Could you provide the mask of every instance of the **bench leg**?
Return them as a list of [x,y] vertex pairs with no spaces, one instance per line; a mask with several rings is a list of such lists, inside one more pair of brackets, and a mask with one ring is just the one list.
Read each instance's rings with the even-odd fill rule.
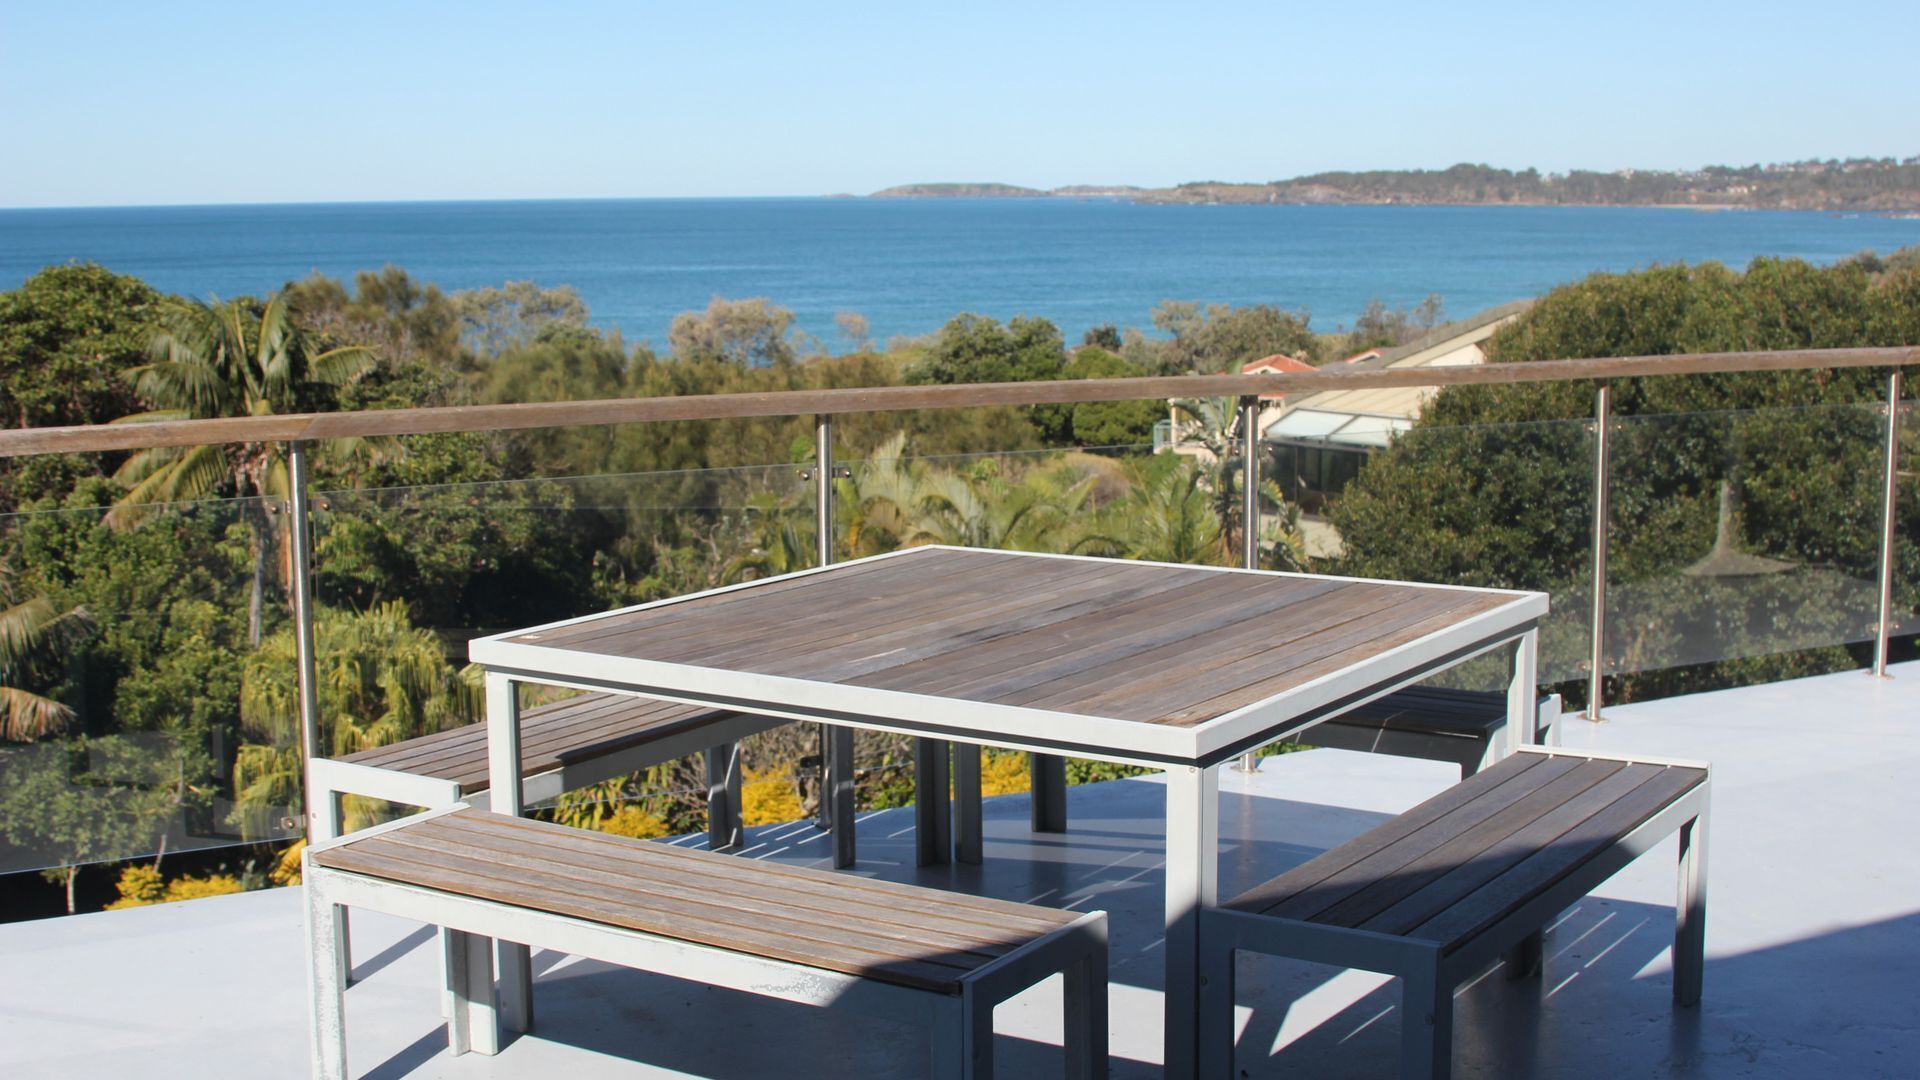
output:
[[976,744],[955,744],[953,753],[955,815],[956,819],[955,858],[957,862],[976,865],[983,863],[982,784],[981,780],[982,748]]
[[[915,830],[916,862],[918,866],[943,865],[950,861],[952,816],[949,799],[951,760],[949,745],[945,740],[914,738],[913,745],[915,780]],[[965,814],[964,794],[961,813]]]
[[500,1021],[507,1030],[524,1033],[533,1030],[533,994],[530,950],[528,946],[503,940],[498,943],[498,1005]]
[[1436,967],[1402,975],[1402,1075],[1405,1080],[1445,1080],[1450,1074],[1452,1050],[1453,1004],[1452,986],[1440,986]]
[[727,742],[708,749],[704,755],[708,793],[707,797],[709,849],[720,850],[741,847],[744,841],[741,813],[741,775],[738,743]]
[[[338,838],[345,833],[344,801],[343,793],[337,790],[323,789],[310,794],[318,802],[309,824],[311,842],[317,843]],[[339,973],[340,985],[344,987],[352,985],[352,974],[349,917],[345,908],[338,910],[334,923],[334,952],[340,969]]]
[[311,961],[309,967],[310,990],[312,1075],[317,1080],[346,1080],[346,1049],[344,1023],[344,1002],[343,959],[333,951],[345,909],[326,900],[318,889],[309,884],[306,888],[307,910],[307,937]]
[[1520,940],[1505,956],[1505,977],[1511,980],[1517,980],[1538,974],[1541,969],[1544,941],[1543,932],[1537,931]]
[[1674,998],[1676,1005],[1686,1007],[1697,1005],[1702,994],[1706,908],[1706,837],[1707,815],[1703,797],[1703,804],[1699,816],[1682,826],[1679,832],[1679,880],[1676,910],[1676,936],[1673,950]]
[[1214,932],[1209,921],[1203,920],[1200,935],[1196,1030],[1199,1077],[1228,1077],[1234,1075],[1235,1053],[1234,1009],[1237,951],[1231,938]]
[[[932,1018],[927,1075],[935,1080],[988,1080],[992,1075],[992,1006],[981,1007],[972,994],[963,992],[962,996],[936,1002]],[[985,1022],[984,1034],[980,1031],[983,1014]]]
[[471,1051],[492,1056],[499,1051],[499,1020],[494,1000],[492,939],[460,931],[448,930],[443,937],[446,944],[445,965],[447,988],[453,1000],[447,1026],[450,1052],[456,1056]]
[[1071,1080],[1103,1080],[1107,1075],[1108,1049],[1108,953],[1103,935],[1099,947],[1089,949],[1084,957],[1067,968],[1063,976],[1063,1043],[1066,1060],[1066,1076]]
[[1067,831],[1067,813],[1065,759],[1057,755],[1034,754],[1030,756],[1031,826],[1033,832],[1060,833]]

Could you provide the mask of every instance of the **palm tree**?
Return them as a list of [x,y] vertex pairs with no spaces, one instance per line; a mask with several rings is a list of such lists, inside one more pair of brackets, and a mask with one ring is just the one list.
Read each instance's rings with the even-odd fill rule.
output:
[[1110,526],[1121,552],[1131,558],[1170,563],[1208,563],[1216,561],[1221,548],[1222,527],[1208,497],[1203,470],[1190,460],[1161,455],[1131,468],[1130,485],[1126,497],[1109,508]]
[[754,528],[754,545],[749,551],[731,559],[723,573],[723,580],[730,582],[782,574],[812,565],[814,557],[810,512],[802,508],[796,499],[769,492],[758,492],[748,497],[746,509]]
[[[326,404],[301,398],[315,386],[338,387],[361,377],[375,362],[372,349],[360,345],[324,349],[294,322],[284,291],[262,304],[247,298],[223,302],[194,302],[170,315],[151,341],[152,362],[135,369],[137,391],[155,408],[116,420],[128,423],[280,414]],[[276,533],[260,500],[285,497],[288,488],[286,460],[279,443],[146,448],[130,457],[114,475],[128,489],[105,518],[111,527],[137,526],[152,505],[230,495],[244,500],[241,511],[251,531],[254,569],[249,605],[249,642],[259,644],[266,569],[264,554]],[[345,440],[328,445],[334,454],[350,453],[365,447]]]
[[[468,671],[456,671],[446,658],[445,647],[431,630],[414,626],[404,601],[391,601],[362,612],[321,609],[315,619],[316,682],[320,717],[319,753],[333,758],[478,720],[481,711],[477,684]],[[300,803],[300,729],[294,633],[282,628],[246,658],[242,674],[240,717],[243,728],[262,742],[241,746],[234,768],[235,818],[246,836],[263,836],[269,810]]]
[[[31,657],[51,643],[88,625],[88,618],[82,607],[59,613],[45,595],[38,595],[0,609],[0,737],[15,741],[30,741],[61,730],[74,718],[72,707],[14,685]],[[5,581],[0,581],[0,599],[6,598]]]
[[[1231,398],[1177,399],[1172,406],[1195,422],[1188,435],[1200,442],[1211,458],[1212,474],[1206,480],[1211,508],[1219,523],[1220,561],[1233,561],[1246,528],[1241,501],[1247,474],[1241,448],[1240,414]],[[1257,486],[1260,500],[1276,508],[1251,526],[1258,530],[1257,545],[1262,552],[1260,564],[1269,569],[1304,570],[1307,560],[1304,539],[1298,528],[1298,508],[1288,503],[1277,484],[1265,480]]]

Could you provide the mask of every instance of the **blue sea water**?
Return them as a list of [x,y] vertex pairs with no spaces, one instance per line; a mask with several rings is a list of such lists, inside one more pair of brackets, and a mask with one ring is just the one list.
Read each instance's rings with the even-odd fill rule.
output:
[[1611,208],[1156,206],[1111,199],[917,200],[787,198],[470,202],[0,210],[0,290],[13,288],[43,266],[92,260],[170,291],[199,296],[261,293],[315,271],[339,277],[391,263],[450,290],[523,279],[578,288],[597,323],[660,344],[675,313],[703,307],[713,297],[766,297],[797,312],[800,328],[837,349],[836,311],[860,312],[877,340],[932,331],[957,312],[1050,317],[1073,339],[1100,323],[1148,327],[1153,306],[1166,298],[1305,309],[1320,331],[1350,323],[1371,297],[1406,306],[1437,292],[1456,318],[1602,270],[1623,271],[1659,262],[1716,260],[1739,267],[1757,255],[1795,256],[1825,263],[1868,248],[1885,253],[1920,241],[1920,220],[1861,215]]

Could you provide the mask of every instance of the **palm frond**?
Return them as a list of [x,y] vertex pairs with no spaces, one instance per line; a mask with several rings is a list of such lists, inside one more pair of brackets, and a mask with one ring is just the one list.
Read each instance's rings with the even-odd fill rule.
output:
[[70,707],[39,695],[13,687],[0,686],[0,736],[12,741],[29,741],[63,730],[76,714]]

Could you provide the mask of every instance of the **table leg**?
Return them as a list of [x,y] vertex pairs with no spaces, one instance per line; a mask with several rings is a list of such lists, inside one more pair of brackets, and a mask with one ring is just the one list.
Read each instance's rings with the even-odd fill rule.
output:
[[1164,1075],[1170,1078],[1195,1076],[1196,1062],[1198,938],[1198,908],[1217,904],[1218,846],[1218,769],[1190,767],[1171,768],[1166,774],[1166,825],[1165,992]]
[[854,764],[855,758],[854,730],[850,727],[835,725],[828,728],[826,750],[828,782],[823,797],[830,809],[829,816],[833,866],[838,869],[852,867],[856,861],[856,828]]
[[[489,772],[489,808],[494,812],[520,817],[524,812],[524,790],[522,785],[520,712],[515,681],[503,674],[489,672],[485,676]],[[526,945],[500,941],[498,965],[498,1002],[501,1019],[514,1031],[529,1031],[532,1024],[532,1001],[530,951]]]
[[949,744],[944,739],[916,738],[913,742],[915,778],[915,825],[916,863],[920,866],[948,864],[951,852],[951,812],[949,800],[951,777]]

